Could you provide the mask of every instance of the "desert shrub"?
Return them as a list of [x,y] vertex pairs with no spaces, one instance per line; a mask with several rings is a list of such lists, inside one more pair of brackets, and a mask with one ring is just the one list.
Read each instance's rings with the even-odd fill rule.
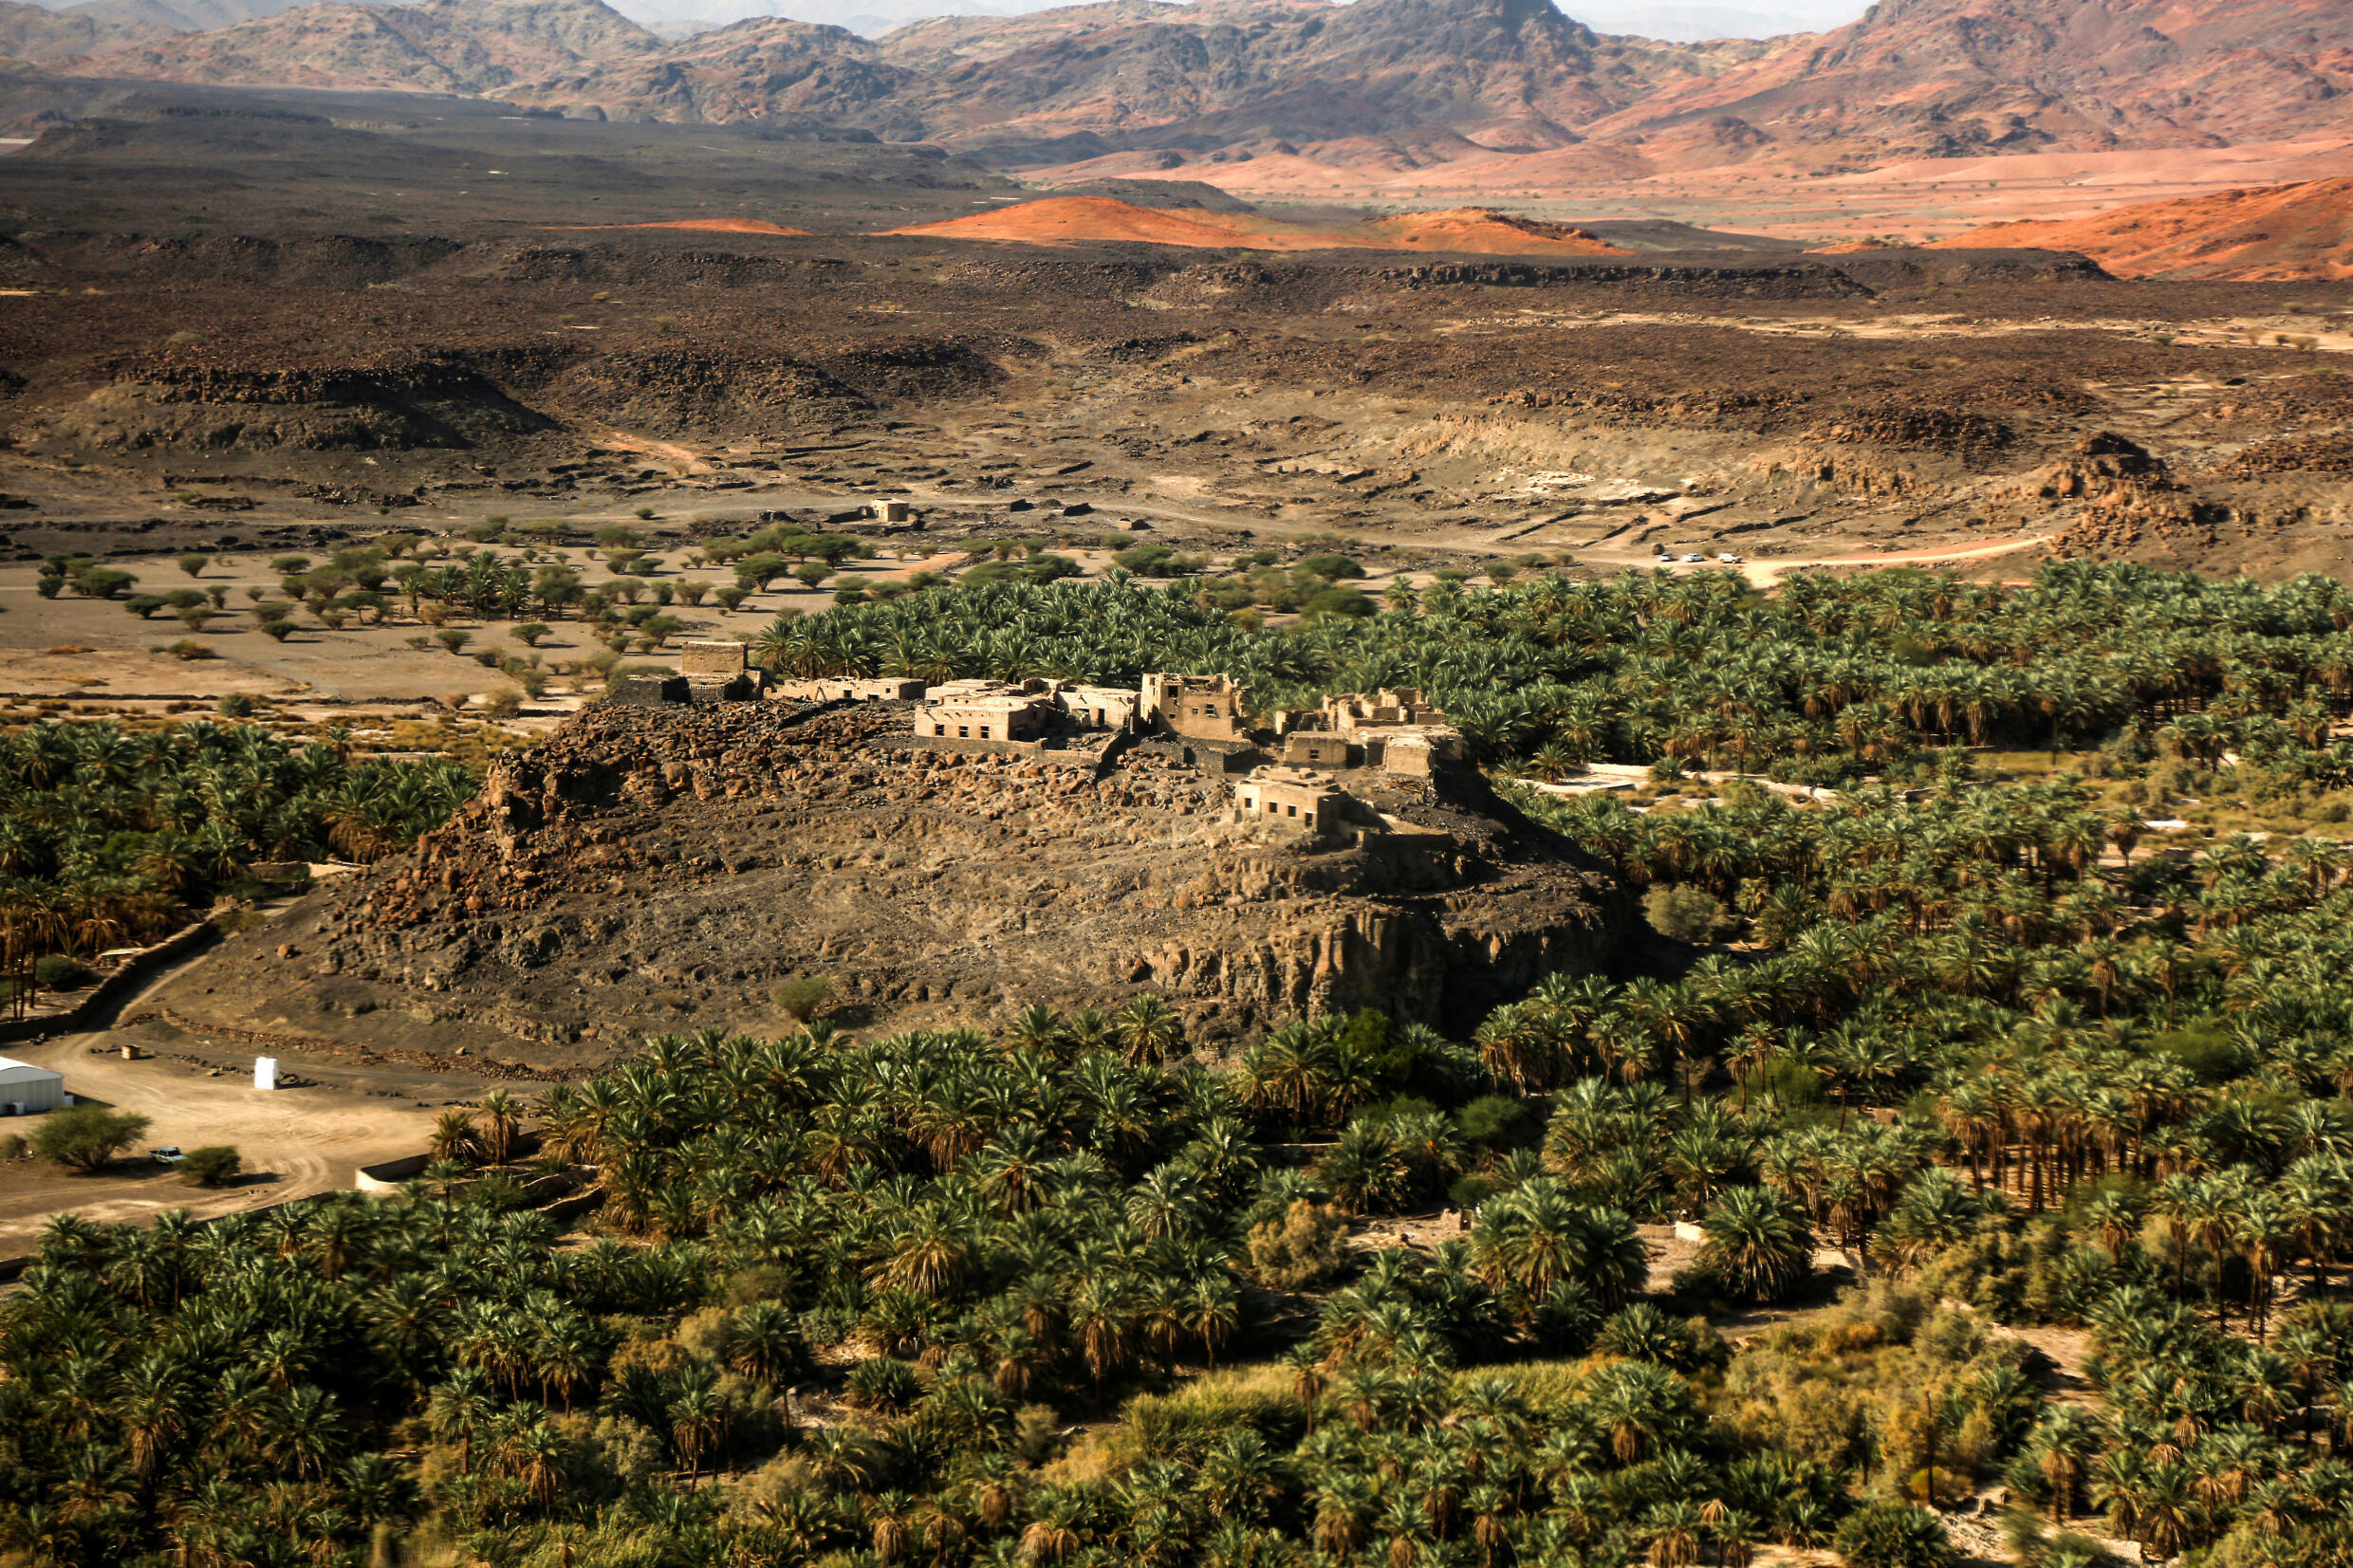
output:
[[1950,1568],[1955,1556],[1940,1521],[1932,1512],[1908,1503],[1874,1499],[1862,1504],[1840,1524],[1832,1546],[1843,1568]]
[[1474,1150],[1487,1151],[1502,1149],[1524,1141],[1539,1129],[1527,1102],[1507,1095],[1486,1095],[1469,1101],[1454,1113],[1456,1129],[1464,1144]]
[[261,633],[275,642],[282,643],[288,639],[296,629],[290,621],[281,618],[263,621],[258,628]]
[[69,585],[77,595],[84,598],[114,599],[125,592],[139,580],[134,575],[122,570],[91,565],[82,568],[69,579]]
[[786,982],[775,992],[775,1003],[784,1013],[804,1024],[822,1011],[833,994],[832,982],[825,976],[804,976]]
[[43,1160],[83,1173],[96,1173],[146,1133],[151,1123],[146,1116],[118,1112],[102,1105],[84,1103],[46,1114],[31,1138],[33,1150]]
[[721,586],[714,590],[713,595],[725,612],[732,613],[742,604],[749,596],[747,590],[739,586]]
[[1335,581],[1344,579],[1361,579],[1366,575],[1363,567],[1352,558],[1337,554],[1321,554],[1304,558],[1299,563],[1300,570],[1329,581]]
[[1299,605],[1301,613],[1311,618],[1337,616],[1351,618],[1365,618],[1375,614],[1377,607],[1373,600],[1355,588],[1333,586],[1316,592],[1306,597]]
[[1141,544],[1120,550],[1113,557],[1114,563],[1123,570],[1138,576],[1165,576],[1168,566],[1177,553],[1168,546],[1157,544]]
[[1292,1389],[1290,1374],[1281,1366],[1262,1365],[1218,1372],[1187,1380],[1165,1394],[1143,1393],[1129,1401],[1121,1416],[1139,1452],[1149,1457],[1195,1459],[1227,1432],[1252,1431],[1271,1443],[1292,1445],[1305,1433],[1305,1411]]
[[151,595],[135,595],[123,601],[126,611],[143,619],[150,618],[158,610],[166,606],[167,600],[160,596]]
[[192,578],[199,577],[212,558],[202,553],[190,552],[176,556],[175,563],[182,573]]
[[1701,888],[1680,883],[1655,883],[1644,893],[1643,914],[1656,932],[1673,940],[1689,943],[1710,942],[1736,928],[1737,921],[1718,899]]
[[187,1152],[178,1168],[181,1179],[192,1185],[208,1189],[224,1187],[240,1173],[242,1164],[240,1153],[233,1146],[207,1145]]
[[76,957],[62,953],[50,953],[38,958],[32,967],[33,980],[40,988],[54,990],[74,988],[86,984],[93,978],[93,971]]
[[1271,1289],[1305,1290],[1337,1273],[1346,1258],[1347,1223],[1334,1208],[1302,1199],[1293,1201],[1281,1218],[1251,1228],[1246,1239],[1252,1273]]
[[494,690],[484,697],[481,710],[488,717],[500,720],[510,719],[520,713],[524,694],[516,688],[506,687]]

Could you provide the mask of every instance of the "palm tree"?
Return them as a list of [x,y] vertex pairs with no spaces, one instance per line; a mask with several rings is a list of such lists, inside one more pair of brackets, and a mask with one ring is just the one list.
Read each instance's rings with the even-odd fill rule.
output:
[[1114,1021],[1113,1032],[1129,1061],[1139,1064],[1158,1062],[1181,1050],[1183,1036],[1181,1019],[1158,996],[1147,994],[1137,997],[1119,1012]]
[[521,1114],[511,1094],[504,1090],[494,1090],[485,1095],[479,1109],[483,1121],[479,1134],[479,1148],[484,1162],[492,1165],[506,1165],[512,1159],[521,1121]]
[[433,1160],[474,1163],[482,1157],[482,1140],[472,1116],[464,1110],[446,1110],[438,1116],[429,1141],[429,1150]]
[[1801,1208],[1784,1194],[1766,1187],[1736,1187],[1726,1190],[1701,1222],[1706,1237],[1699,1255],[1700,1265],[1714,1272],[1745,1299],[1757,1301],[1778,1301],[1809,1277],[1814,1239]]

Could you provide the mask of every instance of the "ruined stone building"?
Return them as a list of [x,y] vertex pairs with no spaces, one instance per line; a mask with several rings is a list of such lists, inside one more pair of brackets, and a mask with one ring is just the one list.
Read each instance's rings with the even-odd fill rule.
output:
[[1141,699],[1139,692],[1118,688],[1056,684],[1055,697],[1063,711],[1081,728],[1120,729],[1131,728],[1136,724]]
[[1336,822],[1345,795],[1325,776],[1309,770],[1276,765],[1259,767],[1235,785],[1234,801],[1237,817],[1245,821],[1262,821],[1310,832]]
[[1341,768],[1350,766],[1354,748],[1346,738],[1329,731],[1295,731],[1284,738],[1279,757],[1284,764],[1300,767]]
[[779,699],[807,701],[913,701],[922,698],[925,689],[923,681],[888,677],[830,676],[772,681],[769,694]]
[[685,681],[690,701],[747,700],[757,695],[766,673],[750,666],[745,644],[731,640],[688,640],[679,645],[679,674]]
[[1283,763],[1295,767],[1378,767],[1394,774],[1427,776],[1435,760],[1461,757],[1461,736],[1419,689],[1380,689],[1371,695],[1351,693],[1329,696],[1315,710],[1281,710],[1273,716]]
[[1054,734],[1134,729],[1137,723],[1139,693],[1125,689],[1091,687],[1051,678],[1031,678],[1016,683],[983,680],[958,680],[921,691],[924,706],[914,724],[917,737],[1007,744],[1035,743]]
[[725,640],[696,640],[679,644],[679,673],[628,675],[609,683],[605,701],[622,706],[660,706],[674,704],[752,700],[760,695],[766,679],[765,672],[749,666],[744,643]]
[[1150,673],[1143,676],[1139,711],[1142,723],[1152,729],[1195,740],[1237,743],[1248,741],[1245,690],[1224,674],[1204,676]]

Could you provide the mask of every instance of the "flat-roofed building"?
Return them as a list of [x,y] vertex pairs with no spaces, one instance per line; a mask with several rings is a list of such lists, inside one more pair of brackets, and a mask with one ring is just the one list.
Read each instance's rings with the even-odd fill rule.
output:
[[1049,696],[989,682],[961,682],[932,690],[917,724],[917,733],[933,737],[990,741],[1032,741],[1044,737],[1051,721],[1061,712]]
[[1256,768],[1235,786],[1235,810],[1242,820],[1273,822],[1306,831],[1320,829],[1336,821],[1344,795],[1326,777],[1309,770],[1277,765]]

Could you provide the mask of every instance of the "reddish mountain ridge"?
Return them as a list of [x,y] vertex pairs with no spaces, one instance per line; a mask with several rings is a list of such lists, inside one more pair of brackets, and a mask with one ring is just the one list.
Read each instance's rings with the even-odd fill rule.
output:
[[1599,36],[1542,0],[1204,0],[1181,6],[1118,0],[1010,18],[964,17],[919,23],[873,44],[841,29],[760,17],[678,42],[663,41],[595,0],[426,0],[399,7],[321,4],[214,31],[83,42],[68,25],[18,17],[28,49],[82,51],[55,68],[88,75],[258,85],[324,85],[483,95],[573,115],[737,122],[801,114],[901,139],[933,138],[1005,167],[1067,166],[1114,157],[1137,174],[1205,160],[1300,158],[1385,176],[1450,164],[1449,190],[1572,184],[1746,165],[1801,174],[1872,167],[1891,159],[2119,148],[2208,148],[2353,133],[2353,4],[2320,0],[1883,0],[1857,23],[1818,37],[1683,45]]
[[1638,105],[1583,127],[1593,138],[1630,138],[1703,121],[1734,120],[1755,128],[1765,142],[1842,162],[2029,151],[2217,145],[2344,130],[2353,125],[2353,6],[2331,0],[1881,0],[1861,21],[1765,59],[1664,89]]

